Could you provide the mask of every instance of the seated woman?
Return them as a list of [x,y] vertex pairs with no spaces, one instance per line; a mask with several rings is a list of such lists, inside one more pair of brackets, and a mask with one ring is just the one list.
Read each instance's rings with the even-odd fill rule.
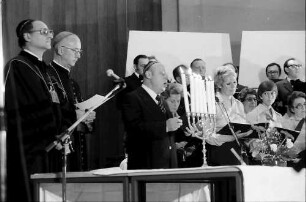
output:
[[[184,131],[187,125],[187,120],[184,114],[178,114],[177,111],[179,107],[182,98],[183,90],[182,85],[177,83],[169,83],[166,89],[162,94],[164,101],[167,114],[167,118],[173,118],[171,117],[181,116],[183,120],[183,126],[176,131],[170,133],[175,133],[175,135],[171,135],[168,137],[174,137],[176,146],[177,154],[177,159],[178,167],[198,167],[202,165],[202,141],[198,139],[193,137],[189,137],[185,136]],[[187,128],[189,131],[193,131],[193,128]]]
[[236,74],[230,67],[222,66],[217,68],[214,76],[214,80],[217,90],[216,96],[219,100],[216,106],[216,129],[217,133],[209,135],[206,141],[207,153],[207,161],[208,165],[212,166],[231,165],[240,165],[240,162],[234,155],[231,151],[231,148],[235,149],[236,153],[241,154],[241,148],[240,143],[238,144],[236,139],[249,135],[253,131],[249,131],[245,133],[235,134],[218,134],[218,131],[228,124],[228,122],[246,123],[246,116],[245,116],[243,104],[233,96],[236,90],[237,83]]
[[238,99],[243,103],[244,109],[245,114],[247,114],[254,109],[257,105],[257,93],[255,89],[254,88],[250,88],[246,87],[247,88],[242,89],[239,94]]
[[292,115],[290,117],[286,116],[283,117],[282,124],[283,128],[289,129],[292,130],[301,131],[301,132],[294,143],[294,145],[292,149],[296,154],[304,150],[305,150],[305,126],[306,106],[306,94],[300,91],[293,91],[291,95],[288,98],[288,109]]
[[280,114],[273,109],[272,105],[276,99],[278,90],[276,85],[273,81],[267,80],[268,81],[264,81],[258,86],[257,96],[259,100],[260,104],[254,109],[246,115],[247,121],[252,124],[263,123],[269,123],[269,127],[281,127],[281,122],[282,118],[281,114]]

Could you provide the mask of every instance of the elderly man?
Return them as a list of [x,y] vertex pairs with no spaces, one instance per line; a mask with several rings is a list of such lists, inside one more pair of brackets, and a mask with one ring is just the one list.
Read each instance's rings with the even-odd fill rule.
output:
[[[80,59],[82,51],[81,48],[81,42],[78,36],[70,32],[64,31],[55,36],[53,44],[54,48],[54,58],[50,65],[49,70],[59,95],[59,99],[61,104],[61,110],[63,118],[61,129],[62,132],[73,124],[76,120],[82,116],[85,112],[75,107],[75,104],[83,101],[78,84],[70,78],[70,70],[74,67],[76,62]],[[85,118],[81,124],[79,124],[72,136],[74,152],[68,156],[68,170],[73,171],[83,171],[88,169],[87,162],[86,141],[85,134],[92,132],[92,123],[95,118],[95,112],[91,112],[87,118]]]
[[176,159],[176,153],[175,144],[168,135],[167,132],[174,131],[178,129],[182,125],[182,121],[177,117],[166,119],[165,110],[159,96],[165,89],[167,85],[167,77],[164,66],[160,63],[155,61],[151,61],[144,67],[144,80],[142,86],[127,95],[126,100],[123,106],[123,117],[127,133],[127,139],[128,169],[137,169],[172,168],[177,167],[177,164],[173,163]]
[[42,57],[45,51],[51,48],[51,40],[53,37],[53,33],[43,21],[28,19],[20,22],[16,28],[16,32],[18,39],[18,46],[22,49],[18,56],[10,60],[5,67],[5,107],[7,123],[7,201],[34,201],[30,184],[30,175],[36,173],[49,172],[47,168],[47,154],[45,151],[45,147],[54,140],[58,132],[58,128],[57,121],[59,117],[55,109],[59,109],[59,103],[57,94],[54,90],[53,85],[46,70],[48,66],[43,62]]
[[284,62],[284,71],[287,76],[286,78],[282,80],[277,82],[278,94],[278,96],[276,102],[275,109],[280,113],[284,115],[286,112],[290,113],[287,109],[287,99],[290,94],[294,91],[301,91],[305,93],[306,93],[306,83],[298,79],[299,74],[301,66],[299,62],[294,58],[290,58]]

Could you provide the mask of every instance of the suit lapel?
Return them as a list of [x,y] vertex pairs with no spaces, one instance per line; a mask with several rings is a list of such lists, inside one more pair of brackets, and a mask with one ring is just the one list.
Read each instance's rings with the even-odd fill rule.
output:
[[291,92],[292,90],[293,92],[293,89],[290,82],[288,82],[287,78],[283,84],[284,88]]
[[144,104],[149,108],[150,108],[150,112],[151,110],[153,114],[154,113],[158,112],[162,115],[165,116],[164,114],[156,103],[148,93],[141,87],[137,90],[139,91],[140,99],[142,99]]

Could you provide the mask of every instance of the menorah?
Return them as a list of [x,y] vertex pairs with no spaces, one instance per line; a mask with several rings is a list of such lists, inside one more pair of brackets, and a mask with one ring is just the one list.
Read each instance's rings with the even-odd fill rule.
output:
[[[187,74],[181,69],[180,70],[182,80],[183,90],[185,109],[189,126],[191,126],[191,123],[195,124],[197,128],[201,131],[201,135],[194,134],[194,136],[202,140],[203,148],[203,166],[207,166],[205,142],[208,137],[216,131],[216,109],[215,100],[214,81],[209,77],[203,79],[200,75],[192,73],[192,71],[190,68]],[[190,83],[190,94],[188,93],[187,89],[186,76],[189,77]],[[189,103],[188,95],[190,95],[190,104]]]

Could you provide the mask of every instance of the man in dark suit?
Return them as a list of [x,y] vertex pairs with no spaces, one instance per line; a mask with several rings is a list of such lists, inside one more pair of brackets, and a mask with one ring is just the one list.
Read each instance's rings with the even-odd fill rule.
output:
[[178,166],[172,162],[176,161],[176,153],[175,144],[172,137],[167,134],[168,132],[177,130],[182,124],[182,120],[177,117],[171,118],[167,120],[161,103],[158,99],[160,93],[163,92],[167,84],[167,77],[164,66],[161,63],[154,61],[147,63],[144,69],[144,80],[142,86],[127,95],[123,107],[123,117],[127,133],[127,141],[126,146],[128,157],[128,169],[143,169],[174,168]]
[[271,63],[267,65],[266,70],[266,75],[268,79],[276,83],[277,82],[283,79],[280,79],[281,72],[281,68],[279,64],[275,63]]
[[298,79],[299,73],[301,66],[298,61],[294,58],[290,58],[284,62],[284,71],[287,76],[286,78],[282,80],[277,82],[278,94],[278,95],[275,106],[276,111],[277,111],[283,115],[288,112],[287,107],[287,99],[290,94],[294,91],[301,91],[305,93],[306,93],[306,83],[301,81]]
[[131,75],[127,77],[124,78],[124,80],[126,84],[126,88],[120,92],[117,96],[117,107],[121,110],[123,102],[127,93],[134,91],[136,89],[141,86],[143,79],[143,71],[146,64],[148,64],[149,60],[149,58],[145,55],[139,55],[135,57],[133,61],[133,66],[135,70],[135,72]]

